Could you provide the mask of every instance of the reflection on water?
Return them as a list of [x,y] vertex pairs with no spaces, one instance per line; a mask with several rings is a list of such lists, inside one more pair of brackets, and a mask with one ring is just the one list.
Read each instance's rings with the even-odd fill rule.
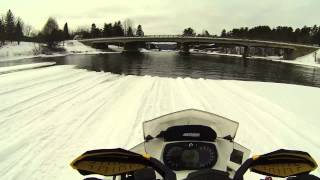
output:
[[35,61],[54,61],[58,64],[70,64],[77,65],[77,67],[95,71],[102,71],[120,74],[127,74],[140,76],[145,75],[168,77],[187,77],[213,79],[231,79],[240,80],[261,81],[265,81],[296,84],[320,87],[320,68],[283,63],[272,62],[265,60],[243,60],[243,58],[206,55],[182,55],[175,52],[154,52],[150,53],[126,54],[112,54],[90,55],[76,55],[63,57],[47,58],[36,58]]

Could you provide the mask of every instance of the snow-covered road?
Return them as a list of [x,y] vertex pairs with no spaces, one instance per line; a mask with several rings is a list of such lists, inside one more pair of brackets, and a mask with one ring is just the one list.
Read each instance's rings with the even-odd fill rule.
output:
[[[245,145],[255,153],[264,153],[280,148],[297,149],[307,151],[320,163],[320,142],[319,138],[320,124],[320,88],[270,83],[213,80],[182,78],[171,78],[127,76],[100,72],[93,72],[64,65],[14,72],[0,75],[0,179],[37,179],[41,180],[60,179],[81,179],[80,175],[69,166],[69,162],[82,153],[90,149],[120,147],[129,148],[142,141],[142,122],[170,112],[189,108],[193,108],[212,112],[240,122],[240,126],[236,139],[241,144]],[[315,174],[320,175],[319,169]]]

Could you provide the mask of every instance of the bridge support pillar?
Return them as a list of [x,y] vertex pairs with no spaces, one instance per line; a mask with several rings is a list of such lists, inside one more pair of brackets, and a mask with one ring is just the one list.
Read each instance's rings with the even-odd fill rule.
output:
[[250,56],[250,47],[248,46],[244,46],[244,50],[242,56],[244,59],[245,59]]
[[139,52],[139,44],[135,42],[131,42],[129,43],[125,43],[124,46],[124,51],[127,52]]
[[108,44],[104,43],[94,43],[96,44],[92,44],[92,48],[93,47],[97,49],[108,49]]
[[294,50],[292,49],[284,49],[283,59],[284,58],[286,60],[294,60],[295,59],[294,54]]
[[189,52],[190,48],[190,44],[188,43],[181,43],[180,46],[180,53],[184,54],[188,54],[186,55],[190,54],[190,50]]

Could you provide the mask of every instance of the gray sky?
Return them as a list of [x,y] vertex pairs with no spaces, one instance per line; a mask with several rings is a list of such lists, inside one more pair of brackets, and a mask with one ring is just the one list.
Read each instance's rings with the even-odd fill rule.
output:
[[223,28],[230,29],[234,27],[265,25],[273,26],[283,25],[298,27],[305,25],[311,26],[315,24],[320,25],[320,0],[125,0],[26,0],[0,0],[0,13],[3,14],[9,9],[13,11],[15,15],[20,16],[24,22],[33,26],[40,31],[49,16],[55,17],[59,23],[61,28],[65,22],[68,22],[70,28],[75,29],[80,26],[84,26],[88,27],[94,22],[101,27],[106,22],[113,22],[117,20],[132,19],[135,25],[141,24],[146,34],[180,34],[183,29],[190,26],[200,33],[205,29],[212,33],[220,33]]

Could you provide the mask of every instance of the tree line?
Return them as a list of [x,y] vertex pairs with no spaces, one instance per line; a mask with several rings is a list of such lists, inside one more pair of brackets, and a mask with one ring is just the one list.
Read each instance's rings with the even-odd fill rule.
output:
[[19,45],[20,43],[23,39],[24,36],[23,31],[23,23],[21,19],[22,18],[15,18],[14,14],[9,9],[5,16],[1,17],[0,18],[0,45],[2,45],[6,42],[4,41],[11,41],[9,42],[17,41]]
[[91,26],[91,29],[79,29],[73,32],[74,33],[69,32],[68,23],[65,23],[63,28],[60,29],[56,19],[50,16],[41,31],[36,33],[35,32],[31,33],[32,27],[24,24],[21,18],[16,18],[12,11],[8,10],[6,14],[0,18],[0,46],[5,44],[6,41],[11,41],[9,42],[17,41],[19,45],[21,41],[29,41],[42,43],[46,43],[50,49],[56,46],[61,42],[63,42],[66,40],[72,39],[76,36],[80,36],[82,38],[95,38],[104,37],[127,36],[145,36],[141,25],[138,25],[136,29],[133,26],[132,20],[126,19],[122,25],[121,21],[116,21],[114,24],[110,23],[105,23],[102,29],[98,28],[94,22]]
[[76,31],[75,31],[74,35],[78,36],[81,38],[95,38],[110,37],[129,36],[144,36],[144,33],[142,29],[142,26],[140,25],[137,26],[136,30],[131,26],[133,25],[124,25],[120,22],[122,21],[117,21],[112,24],[113,23],[104,23],[104,24],[103,28],[98,28],[94,22],[93,25],[92,23],[90,31],[89,29],[79,29]]
[[20,17],[16,17],[11,10],[8,10],[6,14],[0,18],[0,45],[4,45],[6,41],[12,42],[16,41],[19,45],[21,41],[31,41],[45,43],[50,47],[54,47],[60,42],[71,38],[68,27],[68,23],[65,23],[64,28],[61,30],[58,25],[57,21],[53,18],[49,18],[46,23],[43,29],[38,33],[31,33],[32,27],[23,23],[22,19]]
[[297,43],[310,44],[315,44],[320,45],[320,26],[314,25],[313,27],[303,26],[305,27],[293,29],[292,27],[284,26],[280,26],[273,28],[268,27],[270,26],[258,26],[250,28],[246,27],[239,28],[235,28],[229,31],[223,30],[222,31],[220,36],[222,37],[231,38],[252,39],[269,40],[287,42]]
[[[76,36],[80,38],[96,38],[105,37],[128,36],[144,36],[144,32],[141,25],[139,25],[135,28],[131,19],[124,20],[123,22],[119,21],[112,23],[104,23],[102,28],[97,27],[95,23],[91,24],[91,28],[86,29],[84,28],[80,28],[73,32],[69,32],[68,23],[64,23],[64,28],[60,29],[57,22],[54,18],[49,17],[42,30],[36,33],[35,32],[31,33],[32,27],[24,23],[20,17],[16,17],[11,10],[8,10],[6,14],[0,17],[0,46],[4,44],[7,40],[11,42],[17,41],[19,45],[21,41],[31,41],[45,43],[50,47],[54,47],[61,41],[72,39]],[[247,27],[235,28],[229,31],[223,29],[220,35],[211,35],[207,30],[203,30],[202,33],[196,34],[195,30],[190,27],[183,30],[181,35],[186,36],[211,37],[234,38],[252,39],[269,40],[287,42],[310,44],[320,44],[320,26],[314,25],[313,27],[304,26],[304,27],[295,29],[287,26],[280,26],[273,28],[266,26],[258,26],[250,28]]]
[[229,31],[223,29],[220,36],[215,35],[211,35],[207,30],[203,30],[202,34],[196,34],[195,30],[190,27],[183,30],[182,35],[185,36],[211,37],[232,38],[247,39],[266,40],[270,40],[283,42],[287,42],[307,44],[315,44],[320,45],[320,26],[314,25],[313,27],[303,26],[305,27],[293,29],[292,27],[284,26],[280,26],[273,28],[268,27],[270,26],[258,26],[250,28],[246,27],[239,28],[235,28]]

